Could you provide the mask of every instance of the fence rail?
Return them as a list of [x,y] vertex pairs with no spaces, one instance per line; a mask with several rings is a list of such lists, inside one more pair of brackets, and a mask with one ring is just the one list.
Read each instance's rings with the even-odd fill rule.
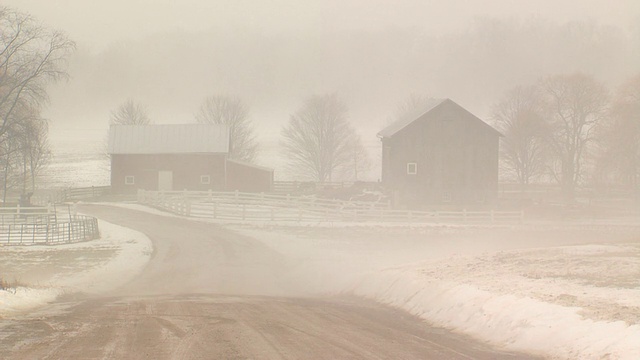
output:
[[111,190],[111,186],[94,186],[90,187],[76,188],[71,188],[62,190],[62,196],[64,201],[68,201],[79,200],[97,197],[110,194]]
[[[48,204],[55,204],[70,201],[75,201],[93,198],[111,194],[111,186],[92,186],[90,187],[58,189],[41,189],[36,191],[30,198],[30,203],[44,206]],[[6,195],[7,203],[20,204],[21,202],[21,194],[16,193]]]
[[56,215],[52,209],[48,207],[23,207],[19,206],[13,207],[0,207],[0,225],[17,224],[36,224],[49,223],[55,221]]
[[387,201],[348,201],[320,198],[313,196],[297,196],[260,193],[224,192],[202,191],[167,191],[163,192],[139,190],[138,195],[138,202],[151,203],[158,201],[166,201],[179,202],[185,200],[192,202],[204,202],[222,204],[230,204],[252,206],[264,206],[280,208],[299,208],[305,210],[323,211],[328,210],[357,210],[380,209],[389,209],[391,204]]
[[511,212],[505,211],[411,211],[390,209],[387,204],[383,206],[365,206],[359,203],[353,204],[340,204],[343,206],[330,206],[323,202],[316,203],[310,202],[306,199],[287,197],[287,202],[275,197],[259,194],[223,193],[183,192],[148,192],[140,191],[139,196],[139,201],[172,213],[185,216],[223,220],[272,222],[364,222],[443,223],[507,223],[522,222],[524,218],[524,213],[520,211]]
[[26,223],[6,223],[0,224],[0,244],[5,245],[49,245],[80,242],[99,238],[99,231],[97,219],[92,217],[78,215],[74,215],[62,221]]

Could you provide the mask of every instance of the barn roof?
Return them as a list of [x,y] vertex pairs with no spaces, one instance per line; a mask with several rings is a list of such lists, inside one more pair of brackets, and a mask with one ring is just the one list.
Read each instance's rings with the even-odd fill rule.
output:
[[274,172],[274,169],[258,165],[243,161],[235,159],[227,159],[227,162],[238,164],[244,166],[250,167],[261,170],[270,172]]
[[[415,121],[427,114],[440,105],[445,102],[449,102],[459,107],[461,107],[450,99],[442,99],[432,98],[427,100],[423,105],[417,108],[391,124],[378,133],[378,136],[382,138],[391,137]],[[487,123],[476,117],[476,118],[490,130],[494,132],[499,136],[503,136],[499,132]],[[469,113],[474,116],[473,114]]]
[[163,124],[159,125],[111,125],[109,135],[108,154],[175,154],[198,153],[227,153],[229,149],[229,132],[226,126],[222,125],[206,124]]
[[401,118],[391,124],[378,133],[378,136],[383,137],[388,137],[392,136],[396,133],[403,129],[414,121],[430,111],[447,99],[443,99],[431,98],[427,100],[420,106],[406,114]]

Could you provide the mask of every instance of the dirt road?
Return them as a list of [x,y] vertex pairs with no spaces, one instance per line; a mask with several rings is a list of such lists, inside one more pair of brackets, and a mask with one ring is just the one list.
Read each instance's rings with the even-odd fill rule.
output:
[[396,310],[355,298],[316,298],[300,292],[296,282],[290,280],[288,259],[258,241],[238,235],[214,224],[200,223],[107,206],[85,205],[80,210],[110,222],[132,228],[148,235],[154,243],[154,253],[150,262],[143,272],[131,282],[107,295],[89,297],[85,295],[68,296],[50,308],[18,318],[0,321],[0,358],[7,359],[478,359],[525,358],[520,354],[504,353],[460,335],[430,326],[417,318]]

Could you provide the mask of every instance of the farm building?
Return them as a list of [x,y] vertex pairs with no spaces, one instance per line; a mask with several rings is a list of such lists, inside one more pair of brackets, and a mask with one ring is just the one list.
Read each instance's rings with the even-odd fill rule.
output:
[[229,131],[225,126],[208,124],[179,124],[175,125],[112,125],[109,133],[108,152],[111,158],[111,182],[112,192],[119,194],[134,193],[139,189],[169,191],[173,190],[222,191],[238,191],[255,192],[270,191],[273,181],[273,170],[255,165],[228,159],[229,143]]
[[499,132],[483,121],[449,99],[430,99],[424,106],[393,123],[378,133],[382,143],[382,183],[390,193],[396,206],[413,208],[428,207],[453,207],[488,204],[497,198],[498,184]]

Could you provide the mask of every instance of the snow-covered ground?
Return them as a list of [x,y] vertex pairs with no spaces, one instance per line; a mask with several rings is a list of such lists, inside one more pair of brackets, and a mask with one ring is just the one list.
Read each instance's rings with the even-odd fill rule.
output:
[[530,352],[556,358],[595,359],[640,359],[640,263],[639,246],[576,246],[536,251],[513,251],[475,257],[457,257],[402,266],[370,274],[357,281],[346,290],[355,294],[401,308],[434,324],[460,331],[510,350]]
[[261,240],[279,251],[298,259],[301,272],[313,279],[308,285],[329,293],[348,293],[368,298],[403,309],[433,324],[462,332],[506,349],[527,352],[553,358],[640,359],[640,246],[638,229],[609,227],[584,231],[564,230],[559,226],[552,230],[536,230],[529,228],[404,228],[392,229],[384,227],[335,229],[241,227],[235,226],[235,230]]
[[19,286],[0,291],[0,318],[17,312],[34,308],[55,300],[61,294],[74,292],[97,293],[109,290],[130,280],[143,268],[151,256],[152,248],[151,242],[144,234],[100,220],[101,239],[80,243],[54,246],[2,247],[0,251],[0,272],[7,282],[16,282]]

